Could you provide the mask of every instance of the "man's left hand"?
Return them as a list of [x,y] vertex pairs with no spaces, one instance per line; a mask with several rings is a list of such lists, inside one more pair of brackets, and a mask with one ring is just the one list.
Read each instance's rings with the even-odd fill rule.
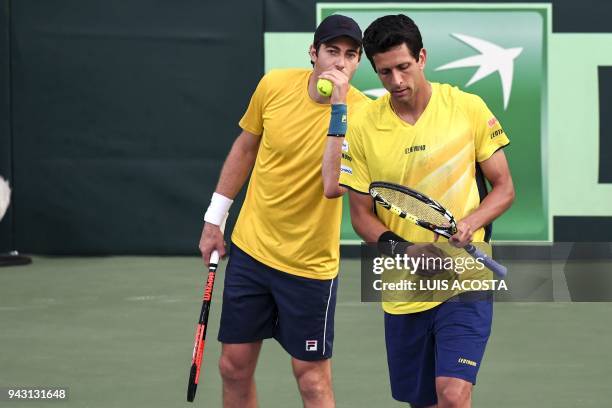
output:
[[474,232],[471,226],[467,222],[463,221],[459,221],[457,224],[457,232],[449,239],[449,243],[454,246],[460,248],[464,247],[472,241],[472,237]]

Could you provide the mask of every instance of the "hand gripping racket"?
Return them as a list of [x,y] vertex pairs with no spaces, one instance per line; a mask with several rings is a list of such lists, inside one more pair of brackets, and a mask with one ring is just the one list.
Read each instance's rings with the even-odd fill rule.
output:
[[[457,232],[455,219],[451,213],[434,200],[418,192],[407,187],[391,183],[375,181],[370,186],[369,191],[374,200],[386,209],[398,216],[408,220],[419,226],[449,238]],[[468,244],[464,248],[471,256],[479,260],[488,268],[502,278],[507,275],[507,268],[495,261],[472,244]]]
[[[196,327],[193,352],[187,391],[187,402],[193,402],[195,397],[199,380],[205,344],[206,333],[208,324],[208,320],[212,297],[216,273],[219,261],[219,253],[215,249],[211,254],[208,270],[208,276],[204,290],[202,306],[198,323]],[[225,226],[225,219],[220,227],[222,234]]]

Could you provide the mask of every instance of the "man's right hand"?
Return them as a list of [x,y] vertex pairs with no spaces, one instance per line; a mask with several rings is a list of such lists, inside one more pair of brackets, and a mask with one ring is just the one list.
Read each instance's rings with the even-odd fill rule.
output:
[[218,251],[220,258],[225,257],[226,253],[224,238],[219,226],[205,222],[201,237],[199,244],[199,248],[206,266],[208,268],[211,254],[214,250]]
[[344,72],[337,69],[331,69],[321,73],[318,78],[326,79],[332,82],[333,86],[333,91],[330,100],[331,104],[347,104],[347,95],[350,88],[349,79],[348,75]]

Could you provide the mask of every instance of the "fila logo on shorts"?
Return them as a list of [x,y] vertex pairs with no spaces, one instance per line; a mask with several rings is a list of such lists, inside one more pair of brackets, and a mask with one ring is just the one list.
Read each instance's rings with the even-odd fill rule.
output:
[[318,347],[318,341],[316,340],[306,340],[305,345],[305,350],[308,351],[317,351]]

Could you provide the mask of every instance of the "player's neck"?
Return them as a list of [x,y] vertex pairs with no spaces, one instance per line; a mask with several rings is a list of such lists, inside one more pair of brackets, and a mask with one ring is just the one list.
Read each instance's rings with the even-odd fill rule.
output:
[[396,100],[392,97],[390,98],[391,107],[398,117],[404,121],[412,125],[416,123],[427,107],[432,95],[432,85],[427,81],[425,81],[425,85],[415,93],[412,99],[406,101]]

